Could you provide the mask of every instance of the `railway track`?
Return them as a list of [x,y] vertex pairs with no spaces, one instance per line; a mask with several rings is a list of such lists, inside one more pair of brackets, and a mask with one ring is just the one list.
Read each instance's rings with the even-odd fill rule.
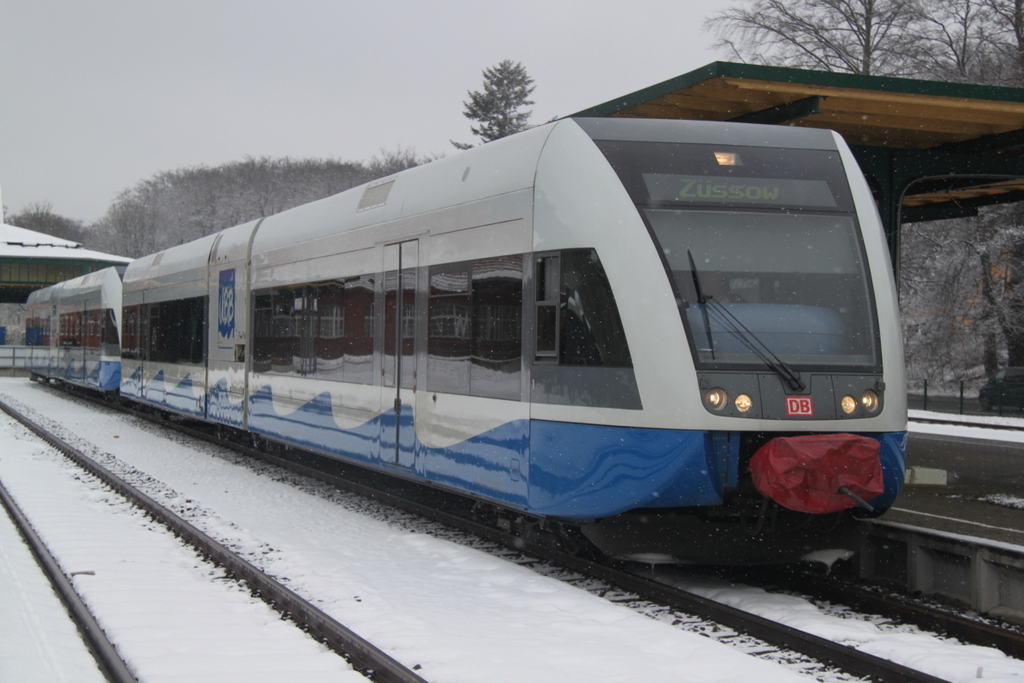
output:
[[927,417],[914,417],[909,420],[912,423],[930,424],[978,428],[1012,432],[1019,432],[1024,431],[1024,425],[1002,424],[994,424],[963,419],[964,416],[955,415],[951,415],[947,418]]
[[[615,595],[617,602],[648,602],[639,611],[648,613],[666,609],[694,616],[709,623],[694,629],[709,634],[729,629],[762,642],[747,649],[758,652],[775,649],[780,653],[773,658],[791,661],[807,656],[821,663],[821,668],[831,666],[853,675],[879,681],[935,681],[940,679],[776,623],[695,595],[666,584],[629,566],[605,565],[553,548],[548,539],[516,534],[516,530],[503,531],[494,524],[481,521],[479,511],[465,501],[410,482],[399,482],[359,468],[324,459],[274,444],[263,444],[260,450],[240,443],[237,438],[212,435],[195,428],[202,425],[149,416],[155,421],[189,435],[254,456],[264,461],[451,526],[493,543],[538,557],[561,566],[583,578],[577,584],[601,595]],[[979,632],[974,641],[992,645],[992,635]],[[874,613],[889,614],[893,611],[868,606]],[[535,560],[519,558],[519,564],[533,564]],[[904,617],[905,621],[922,623],[921,619]],[[962,630],[958,635],[965,640],[971,641]],[[853,606],[867,604],[846,600]]]
[[7,490],[0,481],[0,503],[15,526],[79,630],[84,642],[103,674],[113,683],[135,683],[137,679],[117,651],[59,566],[55,559]]
[[[308,633],[348,660],[352,666],[372,680],[382,683],[426,683],[423,678],[234,552],[101,465],[96,461],[36,424],[1,400],[0,410],[12,417],[77,465],[97,478],[197,550],[202,555],[224,568],[238,581],[244,581],[252,592]],[[136,680],[123,662],[36,533],[9,495],[0,486],[0,498],[61,597],[69,607],[87,643],[101,667],[111,680],[120,682]]]
[[142,414],[181,433],[226,447],[290,471],[332,484],[337,487],[416,514],[502,546],[554,563],[591,581],[596,580],[604,584],[587,588],[601,594],[615,593],[619,602],[646,601],[648,610],[668,609],[712,622],[699,628],[704,632],[731,631],[761,641],[750,649],[763,653],[774,650],[774,658],[794,661],[809,658],[825,669],[830,667],[852,675],[882,682],[911,682],[931,683],[943,680],[904,666],[693,594],[638,573],[636,566],[605,564],[554,548],[549,538],[518,535],[512,524],[506,532],[491,520],[482,522],[480,511],[467,501],[412,482],[404,482],[276,444],[263,443],[259,449],[242,443],[237,439],[209,433],[197,424]]

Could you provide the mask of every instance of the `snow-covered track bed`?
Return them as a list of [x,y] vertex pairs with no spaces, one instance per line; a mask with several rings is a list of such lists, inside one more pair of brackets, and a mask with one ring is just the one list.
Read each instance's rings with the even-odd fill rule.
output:
[[[0,409],[19,422],[52,447],[135,506],[142,509],[154,520],[193,547],[198,554],[227,570],[233,579],[245,582],[250,590],[270,606],[291,619],[298,627],[346,658],[355,669],[367,675],[371,680],[392,683],[425,683],[424,679],[406,667],[234,552],[60,438],[38,425],[1,400]],[[135,680],[102,634],[95,634],[96,642],[92,649],[102,655],[97,657],[104,669],[118,681]],[[83,630],[90,630],[94,625],[83,604],[77,610],[84,624]],[[54,575],[53,580],[71,587],[71,583],[54,562],[53,567],[61,576]],[[21,517],[24,526],[31,526],[12,502],[8,507],[5,499],[5,507]],[[32,544],[42,552],[42,541]]]
[[106,635],[84,602],[74,589],[71,581],[62,571],[59,564],[6,489],[0,481],[0,503],[45,575],[55,593],[60,599],[77,627],[84,644],[95,660],[104,676],[113,683],[133,683],[137,680]]
[[[0,394],[10,397],[93,456],[130,461],[152,496],[177,499],[176,510],[233,547],[247,546],[246,557],[331,613],[345,615],[345,621],[410,664],[422,663],[421,674],[432,683],[451,681],[759,680],[763,683],[785,680],[852,681],[856,676],[782,646],[775,646],[718,622],[694,615],[699,609],[675,601],[693,592],[765,617],[771,642],[783,641],[772,622],[783,622],[901,664],[875,675],[875,680],[926,681],[1021,680],[1024,664],[990,648],[973,648],[865,615],[820,608],[794,596],[751,595],[754,589],[730,585],[695,586],[678,579],[666,582],[687,589],[671,598],[664,576],[613,576],[615,568],[545,551],[544,539],[501,536],[494,527],[470,520],[450,520],[471,533],[429,520],[443,519],[445,512],[469,513],[473,507],[426,490],[416,512],[401,511],[361,496],[393,501],[407,486],[392,479],[357,496],[338,490],[358,488],[372,477],[364,470],[277,448],[292,470],[306,466],[309,478],[169,432],[27,383],[0,386]],[[141,458],[125,448],[142,440],[149,445]],[[335,485],[329,477],[343,470],[352,475]],[[278,456],[264,452],[256,455],[272,461]],[[242,438],[224,440],[237,448]]]
[[[569,570],[559,578],[646,614],[658,614],[660,619],[671,613],[674,624],[729,644],[766,659],[794,663],[824,679],[841,679],[846,675],[865,678],[882,683],[939,683],[944,680],[840,643],[786,625],[673,586],[658,579],[637,574],[635,565],[622,566],[586,558],[552,547],[552,539],[525,536],[513,528],[505,531],[500,524],[480,522],[478,517],[488,518],[461,497],[448,495],[411,482],[399,482],[362,470],[343,466],[293,448],[263,441],[258,449],[248,446],[243,440],[209,433],[192,420],[165,422],[157,415],[155,419],[171,429],[245,454],[281,468],[328,483],[342,489],[394,506],[516,551]],[[551,568],[540,568],[532,558],[513,558],[515,562],[530,564],[535,570],[551,572]],[[471,539],[454,537],[440,530],[449,541],[474,544]],[[154,420],[154,415],[145,411],[137,416]]]
[[[919,411],[911,411],[909,422],[925,425],[938,425],[954,427],[976,428],[994,430],[994,432],[1019,432],[1024,431],[1024,422],[1018,414],[1001,417],[994,415],[973,415]],[[980,436],[976,438],[984,438]]]
[[720,575],[740,583],[760,587],[769,592],[780,592],[801,597],[816,604],[844,606],[862,613],[878,615],[886,621],[910,624],[923,630],[933,631],[969,644],[996,648],[1011,657],[1024,660],[1024,629],[994,617],[983,617],[973,610],[954,604],[955,600],[927,597],[920,593],[912,594],[890,585],[860,582],[841,576],[847,572],[825,575],[812,571],[804,571],[798,568],[745,568],[738,570],[720,570]]

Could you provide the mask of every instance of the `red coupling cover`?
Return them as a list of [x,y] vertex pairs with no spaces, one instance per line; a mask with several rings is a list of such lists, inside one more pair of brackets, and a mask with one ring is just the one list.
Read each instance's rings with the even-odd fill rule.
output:
[[843,485],[866,502],[884,492],[883,476],[880,458],[880,443],[875,439],[849,434],[828,434],[775,438],[760,448],[751,459],[750,468],[755,486],[760,493],[788,509],[811,513],[830,513],[854,507],[858,504],[850,497],[838,492]]

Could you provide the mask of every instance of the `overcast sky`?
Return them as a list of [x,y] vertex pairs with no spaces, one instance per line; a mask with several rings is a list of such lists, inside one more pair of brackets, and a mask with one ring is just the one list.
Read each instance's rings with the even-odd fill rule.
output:
[[133,0],[1,0],[0,5],[0,186],[9,215],[34,202],[51,202],[55,212],[89,222],[99,219],[119,192],[161,171],[197,165],[216,165],[250,156],[367,160],[382,149],[412,148],[420,154],[455,153],[448,140],[477,143],[462,112],[467,91],[482,89],[482,70],[506,59],[521,62],[535,82],[533,124],[569,114],[693,70],[718,59],[701,27],[707,16],[740,0],[432,0],[166,0],[162,2]]

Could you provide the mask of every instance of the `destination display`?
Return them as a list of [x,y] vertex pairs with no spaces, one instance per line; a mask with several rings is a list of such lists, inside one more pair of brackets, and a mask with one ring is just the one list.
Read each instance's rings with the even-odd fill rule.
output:
[[824,208],[836,208],[836,203],[827,181],[819,180],[762,178],[752,177],[701,176],[671,174],[645,173],[643,178],[651,200],[655,202],[735,204]]

